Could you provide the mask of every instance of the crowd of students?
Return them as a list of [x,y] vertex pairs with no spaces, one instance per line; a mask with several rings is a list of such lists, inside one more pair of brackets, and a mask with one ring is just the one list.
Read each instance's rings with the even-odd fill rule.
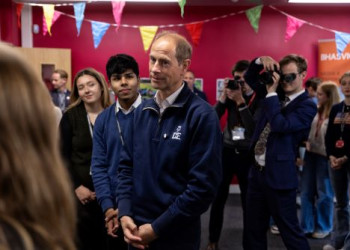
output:
[[[0,248],[9,249],[125,249],[194,250],[200,247],[200,216],[212,204],[209,229],[210,237],[206,250],[218,250],[223,219],[223,211],[231,178],[236,173],[240,184],[244,226],[242,249],[267,249],[266,235],[272,216],[287,249],[310,249],[306,237],[323,238],[331,233],[331,241],[322,249],[329,250],[350,247],[349,209],[350,105],[350,73],[346,73],[338,80],[345,99],[340,102],[337,83],[327,81],[304,88],[303,83],[307,75],[307,62],[302,56],[286,55],[279,62],[268,56],[239,61],[232,70],[233,81],[226,80],[224,90],[214,109],[207,103],[205,94],[194,87],[194,74],[190,69],[192,49],[186,38],[172,32],[163,32],[156,37],[150,51],[149,71],[152,85],[157,91],[154,98],[142,101],[139,91],[140,81],[138,64],[134,58],[123,53],[111,56],[106,65],[107,83],[101,73],[92,68],[83,69],[74,76],[71,93],[65,87],[68,76],[63,70],[56,70],[53,75],[53,89],[51,96],[40,79],[33,73],[30,65],[7,45],[0,44],[0,122],[1,126],[0,151]],[[306,147],[300,188],[301,194],[301,217],[297,218],[296,196],[298,185],[296,161],[301,143]],[[218,120],[228,111],[226,128],[222,134]],[[53,112],[52,102],[60,109],[59,114]],[[111,99],[108,84],[116,97],[116,101]],[[316,99],[310,98],[314,91]],[[333,208],[335,217],[333,226]]]

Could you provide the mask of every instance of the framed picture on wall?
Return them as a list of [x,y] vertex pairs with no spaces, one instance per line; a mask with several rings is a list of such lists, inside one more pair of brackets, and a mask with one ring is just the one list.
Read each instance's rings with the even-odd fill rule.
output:
[[194,86],[198,89],[202,91],[203,91],[203,78],[195,78]]
[[224,89],[224,80],[226,79],[221,78],[219,79],[217,79],[216,82],[216,100],[218,101]]
[[156,88],[155,90],[151,85],[151,83],[150,78],[140,78],[140,89],[139,91],[141,95],[142,99],[146,99],[153,98],[156,92]]

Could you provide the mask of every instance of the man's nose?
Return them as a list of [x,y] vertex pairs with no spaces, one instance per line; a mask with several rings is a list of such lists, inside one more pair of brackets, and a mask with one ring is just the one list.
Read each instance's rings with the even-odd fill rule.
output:
[[157,60],[155,63],[151,64],[150,71],[153,72],[159,72],[160,70],[159,64]]
[[127,77],[123,76],[121,78],[121,83],[124,85],[128,83],[128,81]]

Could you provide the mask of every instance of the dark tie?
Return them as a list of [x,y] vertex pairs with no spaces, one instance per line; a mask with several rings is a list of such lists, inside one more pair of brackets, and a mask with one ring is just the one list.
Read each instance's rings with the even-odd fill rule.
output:
[[286,96],[285,98],[281,103],[282,108],[283,108],[290,102],[290,98]]

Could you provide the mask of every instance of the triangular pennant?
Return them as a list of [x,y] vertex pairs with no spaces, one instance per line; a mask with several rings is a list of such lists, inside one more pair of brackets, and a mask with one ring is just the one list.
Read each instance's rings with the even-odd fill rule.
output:
[[291,16],[287,16],[287,24],[285,36],[285,42],[289,41],[294,35],[299,28],[305,23],[304,21]]
[[[58,11],[54,11],[54,16],[53,14],[52,22],[51,26],[53,26],[53,25],[60,16],[61,14],[62,13]],[[44,37],[47,34],[48,30],[47,24],[44,16],[43,19],[43,23],[42,28]],[[49,33],[50,35],[52,34],[50,33]]]
[[52,22],[54,14],[54,9],[55,5],[53,4],[45,4],[41,7],[43,7],[44,17],[47,29],[47,30],[51,37],[51,30]]
[[139,27],[143,43],[144,49],[146,51],[148,51],[149,48],[158,29],[158,26],[141,26]]
[[250,22],[251,25],[256,33],[258,32],[259,27],[259,23],[261,15],[261,10],[262,12],[263,5],[260,5],[249,9],[245,12],[247,17]]
[[198,46],[201,35],[204,22],[197,22],[199,23],[186,24],[185,26],[191,37],[194,45],[197,46]]
[[123,9],[125,5],[125,1],[122,1],[112,0],[113,15],[115,20],[116,25],[117,23],[116,32],[117,32],[120,26],[121,22],[121,18],[123,11]]
[[110,25],[109,23],[99,22],[95,21],[91,21],[92,32],[93,36],[95,50],[98,47],[101,41],[103,36],[104,36]]
[[337,51],[338,55],[342,54],[345,49],[349,43],[350,41],[350,35],[349,33],[337,32],[335,34],[335,39]]
[[178,0],[179,5],[181,9],[181,16],[183,19],[184,15],[184,8],[186,4],[186,0]]
[[77,32],[78,32],[77,36],[81,35],[80,34],[81,25],[84,18],[84,14],[86,3],[82,3],[84,2],[80,3],[75,3],[73,4],[75,17],[76,21]]
[[21,26],[21,14],[24,4],[22,3],[17,3],[16,6],[17,22],[18,28],[22,27]]

